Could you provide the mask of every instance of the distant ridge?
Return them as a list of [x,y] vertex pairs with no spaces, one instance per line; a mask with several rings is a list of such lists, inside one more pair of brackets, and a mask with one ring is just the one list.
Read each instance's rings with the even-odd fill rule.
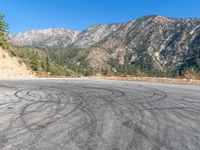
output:
[[199,71],[199,64],[198,64],[200,57],[199,55],[200,51],[200,19],[180,19],[170,18],[158,15],[151,15],[149,16],[142,17],[134,21],[112,24],[94,25],[81,32],[62,29],[50,29],[39,31],[31,31],[14,35],[9,37],[9,41],[17,45],[37,46],[38,47],[42,46],[63,48],[74,46],[83,49],[87,49],[87,52],[80,51],[74,59],[75,63],[80,64],[84,61],[84,64],[88,64],[88,66],[97,69],[111,69],[116,71],[120,70],[117,66],[121,65],[126,66],[132,66],[152,72],[152,70],[167,71],[171,72],[176,71],[179,73],[186,68],[191,67],[195,68]]

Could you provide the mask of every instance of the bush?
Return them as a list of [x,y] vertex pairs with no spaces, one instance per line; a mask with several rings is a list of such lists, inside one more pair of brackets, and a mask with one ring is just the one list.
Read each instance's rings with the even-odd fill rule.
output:
[[197,72],[194,68],[190,68],[186,70],[185,70],[183,74],[184,77],[188,79],[193,79],[197,76]]

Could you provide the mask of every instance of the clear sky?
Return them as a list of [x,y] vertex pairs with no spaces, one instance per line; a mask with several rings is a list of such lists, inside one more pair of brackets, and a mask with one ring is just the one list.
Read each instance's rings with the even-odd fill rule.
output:
[[86,28],[91,25],[98,24],[118,22],[133,20],[146,15],[158,14],[170,17],[185,18],[200,18],[200,0],[0,0],[0,12],[3,12],[6,16],[6,20],[9,24],[9,31],[12,33],[22,32],[27,30],[34,29],[57,28],[61,27],[74,30],[82,30]]

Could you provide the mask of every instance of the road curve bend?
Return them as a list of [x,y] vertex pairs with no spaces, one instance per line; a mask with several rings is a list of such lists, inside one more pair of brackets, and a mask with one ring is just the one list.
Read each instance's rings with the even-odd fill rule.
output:
[[16,80],[8,81],[4,80],[0,81],[0,150],[200,150],[200,87],[149,83],[113,81],[99,80],[100,81],[90,80],[66,80]]

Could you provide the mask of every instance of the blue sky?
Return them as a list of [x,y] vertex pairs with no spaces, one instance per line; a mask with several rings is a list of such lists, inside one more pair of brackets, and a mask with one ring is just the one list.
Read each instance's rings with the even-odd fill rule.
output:
[[12,33],[22,32],[27,30],[34,29],[57,28],[61,27],[70,29],[75,30],[82,30],[86,28],[91,25],[98,24],[118,22],[133,20],[146,15],[158,14],[170,17],[185,18],[200,18],[200,0],[0,0],[0,12],[6,13],[6,20],[9,24],[9,31]]

